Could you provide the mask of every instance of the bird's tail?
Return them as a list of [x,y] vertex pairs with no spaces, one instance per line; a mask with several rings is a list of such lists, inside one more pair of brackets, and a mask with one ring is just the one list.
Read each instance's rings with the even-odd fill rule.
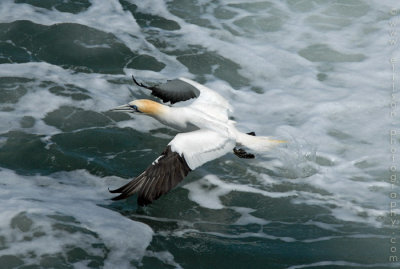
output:
[[242,146],[249,148],[251,150],[258,152],[264,152],[269,150],[273,147],[281,143],[285,143],[288,141],[280,140],[276,140],[266,136],[255,136],[239,132],[237,134],[237,143]]

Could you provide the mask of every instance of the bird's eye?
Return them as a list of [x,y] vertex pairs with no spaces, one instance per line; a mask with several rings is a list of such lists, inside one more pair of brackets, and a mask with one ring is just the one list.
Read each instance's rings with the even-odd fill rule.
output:
[[130,106],[134,111],[139,112],[140,112],[137,106],[135,105],[130,105]]

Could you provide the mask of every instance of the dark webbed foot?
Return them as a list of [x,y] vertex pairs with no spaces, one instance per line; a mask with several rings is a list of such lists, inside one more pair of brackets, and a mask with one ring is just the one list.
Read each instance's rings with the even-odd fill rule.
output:
[[254,159],[255,157],[255,155],[250,153],[248,153],[244,150],[241,148],[239,148],[239,149],[235,147],[233,150],[234,154],[240,158],[250,159]]
[[[250,153],[247,153],[244,149],[240,148],[236,148],[236,146],[233,150],[234,154],[240,158],[250,159],[254,159],[255,157],[255,155]],[[250,132],[248,133],[247,134],[247,135],[256,136],[255,132]]]

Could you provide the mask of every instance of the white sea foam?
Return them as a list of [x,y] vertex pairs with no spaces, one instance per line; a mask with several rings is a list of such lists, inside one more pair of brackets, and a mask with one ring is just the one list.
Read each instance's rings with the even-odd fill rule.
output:
[[[202,1],[206,11],[202,18],[208,20],[213,27],[200,26],[173,14],[166,3],[156,0],[134,2],[141,12],[154,14],[177,22],[182,29],[174,31],[174,38],[163,36],[167,31],[160,30],[160,39],[165,39],[178,50],[187,51],[189,46],[204,48],[240,65],[237,76],[242,76],[242,84],[231,86],[214,72],[219,67],[213,66],[214,73],[204,75],[207,86],[215,89],[228,99],[234,108],[234,117],[240,129],[287,140],[286,144],[268,154],[269,160],[261,156],[251,162],[244,161],[242,165],[248,173],[257,179],[250,184],[245,177],[233,183],[222,174],[207,176],[182,186],[189,191],[189,199],[204,208],[219,210],[228,207],[240,215],[234,225],[267,225],[270,220],[253,216],[254,209],[223,204],[221,197],[233,192],[258,194],[275,199],[287,198],[296,205],[317,206],[325,209],[338,220],[363,223],[378,227],[382,225],[382,217],[387,214],[388,198],[386,193],[390,188],[385,177],[390,160],[388,135],[390,123],[389,111],[391,74],[389,56],[398,57],[400,52],[388,46],[389,12],[398,1],[354,1],[350,3],[326,1],[313,1],[312,8],[304,1],[269,2],[273,7],[249,8],[240,0]],[[135,53],[149,54],[168,65],[160,72],[124,69],[125,75],[90,74],[75,72],[46,63],[1,64],[0,76],[15,76],[35,79],[28,83],[28,92],[13,107],[12,111],[0,111],[0,132],[5,133],[10,130],[21,130],[20,121],[25,116],[31,116],[36,120],[29,132],[49,136],[61,131],[55,127],[47,125],[43,120],[46,114],[63,106],[73,106],[101,113],[133,99],[142,92],[136,88],[132,93],[129,85],[110,83],[109,79],[122,80],[134,73],[145,81],[169,79],[181,76],[196,78],[174,55],[164,53],[145,38],[143,31],[129,12],[123,10],[118,1],[91,1],[91,7],[85,12],[74,14],[33,7],[27,4],[16,4],[11,0],[4,0],[0,5],[0,22],[9,22],[21,18],[45,25],[69,22],[78,23],[113,34]],[[157,257],[165,263],[179,267],[169,252],[144,252],[152,233],[149,228],[96,205],[107,195],[105,180],[81,171],[45,176],[20,176],[8,170],[1,170],[1,183],[6,185],[0,192],[2,204],[1,219],[1,234],[10,243],[4,252],[24,254],[33,249],[39,255],[57,252],[78,238],[65,236],[61,238],[53,226],[61,222],[47,216],[60,214],[71,216],[79,222],[78,226],[94,232],[111,251],[106,263],[112,267],[126,267],[129,258],[138,259],[144,255]],[[78,101],[68,97],[51,94],[46,87],[37,87],[41,81],[51,81],[59,85],[72,84],[87,90],[90,99]],[[33,220],[32,230],[24,233],[32,237],[34,231],[45,231],[45,235],[34,240],[37,247],[19,235],[19,231],[10,227],[10,221],[19,214]],[[133,120],[111,123],[120,128],[130,127],[145,132],[163,127],[158,123],[141,116]],[[368,266],[338,261],[322,261],[317,263],[294,266],[290,268],[303,268],[319,266]],[[95,236],[85,235],[80,245],[93,255],[99,255],[99,250],[89,246],[97,240]],[[265,19],[276,14],[282,21],[274,31],[266,31],[268,24]],[[306,224],[333,231],[340,228],[328,223],[311,221]],[[214,12],[219,7],[234,13],[230,18],[218,19]],[[260,233],[242,233],[241,237],[266,236]],[[83,46],[103,47],[107,44],[97,43]],[[284,188],[286,192],[271,191],[273,187]],[[0,147],[6,143],[6,138],[1,138]],[[315,55],[318,48],[324,50],[320,55]],[[222,237],[237,236],[214,233]],[[74,177],[75,185],[66,179]]]
[[[139,9],[177,21],[182,28],[178,31],[181,37],[176,40],[176,45],[183,44],[201,45],[241,65],[240,74],[250,80],[251,86],[261,87],[264,93],[256,93],[245,87],[237,92],[226,83],[214,78],[206,85],[216,89],[230,101],[235,109],[234,116],[239,128],[288,140],[288,146],[277,153],[280,159],[276,164],[289,172],[291,178],[307,177],[315,173],[320,174],[304,180],[294,180],[295,184],[308,184],[338,195],[338,199],[355,200],[362,208],[370,194],[376,197],[374,206],[382,209],[385,199],[382,193],[376,190],[378,179],[371,178],[367,170],[353,167],[363,155],[363,161],[376,163],[374,170],[385,170],[385,164],[379,159],[385,156],[383,149],[385,144],[384,132],[389,120],[384,111],[388,101],[387,93],[383,87],[390,73],[383,63],[388,54],[387,43],[382,30],[374,30],[365,37],[360,34],[369,22],[375,22],[379,29],[383,29],[389,18],[384,11],[390,7],[390,1],[382,5],[371,2],[366,15],[357,18],[351,25],[329,31],[329,35],[320,36],[320,26],[307,20],[319,12],[332,12],[333,16],[340,17],[339,11],[333,11],[329,3],[320,3],[317,9],[308,11],[287,17],[280,31],[262,35],[262,30],[254,29],[250,32],[240,26],[235,25],[235,21],[254,13],[237,6],[229,6],[237,15],[223,22],[244,33],[237,36],[226,31],[215,17],[207,16],[218,29],[212,29],[191,24],[169,12],[167,6],[145,1],[137,4]],[[41,120],[47,113],[63,105],[70,105],[100,112],[129,101],[132,97],[128,85],[118,85],[107,82],[107,78],[122,78],[122,75],[108,75],[75,73],[46,63],[4,65],[0,72],[2,76],[17,76],[54,81],[59,84],[71,83],[88,90],[92,99],[76,102],[69,98],[52,95],[46,89],[30,91],[16,104],[14,112],[1,112],[0,116],[9,125],[2,125],[2,131],[20,128],[19,121],[24,115],[32,115],[37,121],[31,131],[38,133],[56,133],[55,129],[44,124]],[[87,11],[79,14],[72,14],[40,9],[40,17],[37,8],[22,4],[16,5],[9,0],[1,4],[0,14],[3,21],[10,21],[12,14],[24,14],[24,18],[47,25],[57,22],[76,22],[116,34],[130,49],[142,51],[150,48],[154,56],[162,60],[175,61],[176,70],[166,69],[159,74],[147,71],[135,71],[140,76],[158,79],[184,75],[192,77],[179,62],[163,55],[145,40],[136,41],[129,35],[139,35],[140,30],[130,13],[122,11],[116,1],[103,2],[95,0]],[[344,54],[362,54],[366,56],[364,61],[339,63],[335,66],[321,62],[312,62],[300,56],[297,52],[312,44],[326,44],[332,49]],[[144,132],[159,128],[161,124],[143,117],[137,117],[132,121],[119,122],[117,126],[134,128]],[[229,188],[221,188],[211,193],[215,199],[210,199],[208,207],[223,208],[218,198],[229,192]],[[313,160],[319,156],[326,156],[334,164],[329,167],[322,167]],[[276,3],[275,8],[286,14],[292,14],[291,7]],[[208,191],[199,191],[196,195],[191,193],[191,198],[199,202]],[[338,209],[335,216],[350,219],[343,211]],[[370,182],[364,186],[362,181],[353,181],[353,177],[361,177]],[[321,82],[317,78],[318,73],[325,73],[328,77]],[[264,175],[259,175],[275,184],[279,183]],[[239,2],[225,1],[222,6]],[[305,21],[297,27],[293,24],[301,20]],[[279,45],[272,39],[279,35]],[[261,166],[275,164],[259,162]],[[356,39],[358,43],[358,49],[353,46]],[[43,108],[42,100],[49,100]],[[96,20],[91,19],[96,12]],[[133,70],[125,69],[128,74]],[[381,184],[378,189],[386,188]]]
[[164,263],[173,266],[178,269],[183,268],[179,264],[174,261],[174,257],[173,256],[170,252],[166,251],[156,252],[150,251],[146,251],[146,256],[149,257],[155,257],[163,262]]
[[[193,201],[204,207],[214,209],[220,209],[224,207],[219,198],[233,191],[253,193],[260,194],[264,196],[275,198],[288,197],[297,195],[297,193],[293,191],[287,192],[286,193],[270,192],[254,188],[250,186],[231,183],[225,182],[220,179],[214,175],[208,175],[203,178],[194,182],[184,185],[183,187],[189,190],[189,198]],[[241,212],[246,214],[249,212]]]
[[184,229],[174,233],[177,236],[183,236],[187,234],[206,234],[215,236],[223,238],[239,239],[242,238],[262,238],[270,240],[280,240],[284,242],[294,242],[297,240],[296,239],[289,237],[280,237],[267,234],[260,232],[256,233],[248,232],[241,233],[237,235],[215,232],[202,232],[197,230],[191,229]]
[[[32,260],[29,253],[33,253],[38,257],[45,255],[52,255],[66,251],[72,246],[83,249],[92,255],[104,258],[106,248],[109,252],[104,262],[106,267],[130,268],[130,261],[141,259],[145,253],[145,249],[151,240],[153,232],[147,225],[132,221],[117,213],[96,204],[99,203],[105,205],[104,197],[108,197],[107,188],[109,182],[117,180],[113,178],[98,178],[84,171],[58,173],[51,176],[20,176],[9,170],[2,169],[0,173],[2,180],[2,187],[0,191],[0,198],[2,202],[2,207],[0,221],[1,230],[0,235],[7,248],[2,250],[2,255],[15,255],[24,259],[28,263]],[[96,244],[103,244],[103,248],[95,248]],[[126,236],[133,233],[132,237]]]
[[269,223],[271,222],[265,220],[265,219],[254,217],[256,216],[251,215],[252,212],[256,212],[255,211],[254,209],[239,207],[231,207],[229,208],[233,209],[240,214],[240,218],[235,222],[235,225],[241,225],[254,224],[265,225]]

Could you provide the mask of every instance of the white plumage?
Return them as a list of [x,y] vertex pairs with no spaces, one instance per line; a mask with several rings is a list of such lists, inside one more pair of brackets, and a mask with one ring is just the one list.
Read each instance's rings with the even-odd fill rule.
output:
[[231,151],[235,146],[235,140],[229,137],[220,134],[214,131],[203,129],[194,131],[185,133],[181,133],[177,134],[173,140],[169,143],[172,151],[177,153],[181,156],[184,156],[186,162],[191,170],[193,170],[207,162],[220,157]]
[[125,105],[113,109],[113,111],[122,111],[148,115],[168,126],[181,131],[171,141],[164,152],[139,176],[120,188],[110,192],[121,194],[113,199],[115,200],[124,199],[137,192],[139,193],[138,200],[138,205],[147,205],[167,192],[175,186],[191,171],[207,162],[220,157],[233,150],[238,157],[245,158],[254,158],[254,154],[250,154],[245,151],[234,146],[243,146],[255,151],[267,151],[271,146],[285,141],[272,140],[267,137],[257,137],[254,133],[246,134],[241,132],[236,129],[234,121],[229,120],[229,112],[233,111],[229,102],[216,92],[194,81],[184,78],[169,81],[166,83],[154,86],[147,86],[138,82],[133,78],[137,85],[151,90],[153,95],[172,104],[194,98],[198,98],[189,105],[181,107],[171,107],[147,99],[135,100]]
[[207,87],[189,79],[179,78],[179,80],[183,81],[197,88],[200,92],[199,96],[190,106],[191,108],[196,109],[222,121],[228,121],[229,117],[229,112],[233,112],[233,109],[226,99],[214,91],[208,88]]

